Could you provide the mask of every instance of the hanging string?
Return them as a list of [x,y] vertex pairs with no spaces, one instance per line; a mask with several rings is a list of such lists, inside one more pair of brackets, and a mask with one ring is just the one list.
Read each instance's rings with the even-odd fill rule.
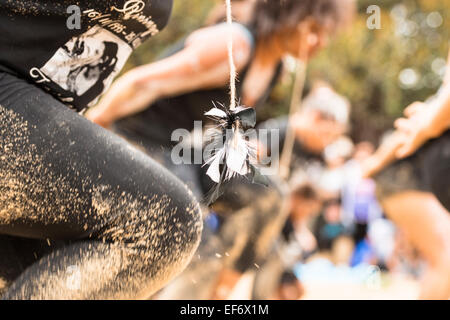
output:
[[294,120],[294,115],[300,110],[301,104],[302,93],[303,93],[306,76],[306,66],[304,62],[298,59],[297,64],[293,89],[290,105],[290,109],[288,118],[289,122],[284,143],[283,150],[280,160],[279,170],[279,174],[281,178],[285,180],[289,177],[290,171],[290,165],[292,157],[293,150],[295,142],[295,131],[294,127],[292,123]]
[[[260,173],[258,169],[251,161],[254,157],[254,152],[252,147],[249,142],[245,139],[244,131],[248,129],[253,128],[256,124],[256,114],[254,109],[250,107],[237,106],[236,91],[236,81],[237,73],[233,55],[233,26],[231,0],[226,0],[226,8],[228,35],[228,52],[230,75],[230,101],[229,108],[225,109],[220,109],[215,106],[209,111],[204,114],[217,123],[216,130],[216,142],[213,155],[209,158],[205,164],[209,166],[206,173],[217,185],[211,190],[208,201],[208,205],[214,202],[221,194],[224,183],[238,176],[245,176],[251,179],[254,183],[267,184],[266,179]],[[232,133],[230,137],[228,133]]]
[[232,15],[232,9],[231,0],[226,0],[227,24],[229,29],[228,48],[228,53],[230,73],[230,110],[234,110],[236,107],[236,80],[237,74],[233,56],[233,39],[232,22],[233,24]]

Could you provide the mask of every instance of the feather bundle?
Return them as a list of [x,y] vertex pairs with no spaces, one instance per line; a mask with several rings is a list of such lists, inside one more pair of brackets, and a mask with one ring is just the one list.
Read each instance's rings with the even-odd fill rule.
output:
[[249,140],[247,141],[244,130],[253,129],[256,124],[256,114],[254,109],[241,106],[236,107],[234,110],[222,109],[215,106],[210,110],[204,114],[217,123],[216,129],[211,136],[212,140],[212,152],[210,158],[206,161],[205,165],[210,165],[206,173],[217,185],[212,191],[209,198],[208,204],[214,203],[222,192],[222,187],[224,183],[238,176],[244,176],[253,182],[267,185],[267,180],[260,174],[258,168],[252,164],[256,158],[256,150]]

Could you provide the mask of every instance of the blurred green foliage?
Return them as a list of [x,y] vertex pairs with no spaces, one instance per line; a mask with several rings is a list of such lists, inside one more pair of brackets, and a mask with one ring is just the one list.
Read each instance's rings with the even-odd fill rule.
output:
[[[359,14],[351,29],[331,43],[329,47],[313,60],[309,69],[309,79],[322,78],[327,80],[342,94],[351,100],[353,108],[353,136],[358,140],[367,139],[375,141],[384,130],[392,127],[393,120],[402,114],[403,109],[412,102],[426,99],[437,91],[441,83],[443,68],[449,48],[450,32],[450,1],[434,0],[394,0],[386,1],[360,0],[359,5]],[[368,30],[366,23],[368,16],[367,7],[375,3],[381,7],[381,30]]]
[[[309,65],[308,72],[307,88],[317,79],[327,80],[340,93],[348,97],[353,106],[352,123],[352,136],[357,141],[369,139],[375,142],[382,133],[391,127],[393,120],[401,114],[404,107],[417,100],[424,100],[436,92],[440,86],[443,67],[449,49],[450,31],[450,0],[359,0],[358,5],[358,14],[352,26],[346,31],[335,37],[328,47],[316,56]],[[201,26],[209,12],[220,0],[175,0],[174,11],[168,27],[162,32],[139,48],[128,62],[126,69],[153,61],[158,54],[181,38]],[[269,103],[257,113],[261,119],[287,112],[291,93],[292,77],[286,73],[271,96]],[[378,5],[381,9],[381,29],[370,30],[366,25],[368,17],[367,8],[371,5]]]
[[159,34],[143,44],[133,53],[124,69],[124,71],[128,70],[136,66],[151,62],[166,49],[188,34],[203,26],[205,19],[210,11],[219,1],[211,0],[191,0],[187,1],[183,0],[174,0],[173,12],[167,27]]

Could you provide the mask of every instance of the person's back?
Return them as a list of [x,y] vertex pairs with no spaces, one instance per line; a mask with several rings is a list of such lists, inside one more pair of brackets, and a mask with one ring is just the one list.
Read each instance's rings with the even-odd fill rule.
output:
[[[150,151],[155,151],[162,148],[170,148],[179,141],[171,141],[171,136],[174,131],[178,129],[184,129],[190,132],[194,129],[194,121],[202,121],[202,131],[209,124],[208,119],[204,114],[215,104],[226,104],[229,99],[229,87],[225,82],[222,86],[200,89],[178,95],[163,97],[153,102],[143,111],[139,113],[119,120],[114,126],[114,130]],[[237,86],[237,95],[241,96],[249,65],[252,63],[256,40],[253,32],[247,27],[241,24],[235,23],[235,28],[248,40],[250,51],[245,53],[250,55],[248,64],[239,72]],[[261,97],[253,107],[257,107],[263,104],[271,91],[275,85],[281,70],[281,62],[271,81]],[[185,47],[186,38],[177,43],[166,51],[166,55],[162,59],[177,53]]]

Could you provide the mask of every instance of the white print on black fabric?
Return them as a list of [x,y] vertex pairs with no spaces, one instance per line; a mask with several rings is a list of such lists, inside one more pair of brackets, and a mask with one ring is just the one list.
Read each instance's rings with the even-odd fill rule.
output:
[[[146,5],[144,1],[140,0],[129,0],[124,4],[123,8],[111,7],[111,13],[104,13],[91,9],[84,11],[83,14],[88,18],[90,22],[94,22],[116,34],[126,41],[130,45],[135,48],[142,44],[143,40],[150,36],[153,36],[159,33],[159,29],[153,20],[151,16],[146,16],[143,12]],[[139,31],[135,30],[129,30],[125,22],[127,21],[133,21],[143,26],[143,30]],[[118,13],[121,16],[117,16]]]
[[52,58],[41,67],[33,67],[29,73],[36,83],[44,84],[47,91],[56,84],[65,92],[58,92],[59,99],[76,107],[90,107],[96,103],[99,96],[107,90],[115,77],[123,67],[133,50],[141,44],[145,39],[158,33],[158,28],[151,16],[147,16],[143,12],[146,6],[146,2],[139,0],[127,0],[123,7],[111,7],[109,12],[100,12],[90,8],[82,12],[92,26],[86,32],[71,39],[62,47],[56,51]]
[[52,82],[44,75],[41,70],[37,68],[33,68],[30,70],[30,74],[35,80],[36,78],[36,83]]
[[123,67],[132,51],[129,45],[112,33],[98,26],[95,26],[82,35],[72,38],[66,45],[59,49],[51,59],[40,69],[33,68],[30,73],[32,77],[42,82],[49,79],[65,90],[71,92],[76,100],[83,102],[88,102],[90,106],[97,101],[90,102],[88,98],[100,96],[111,84],[114,78],[120,71]]

